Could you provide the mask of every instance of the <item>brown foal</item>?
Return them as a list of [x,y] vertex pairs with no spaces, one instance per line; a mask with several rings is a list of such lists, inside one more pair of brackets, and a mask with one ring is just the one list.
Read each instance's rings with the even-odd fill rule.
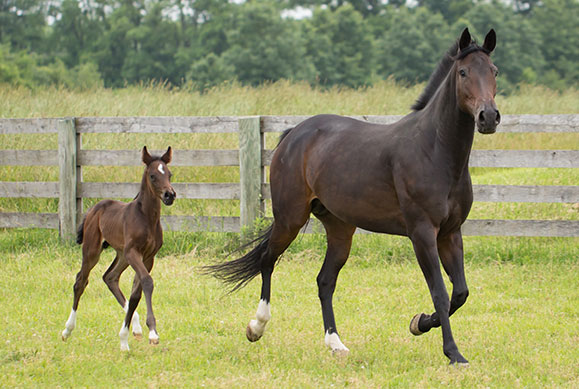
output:
[[[149,340],[151,344],[158,344],[159,338],[156,329],[156,322],[152,307],[153,280],[150,273],[154,263],[154,257],[164,243],[160,220],[161,202],[170,206],[174,201],[176,194],[170,182],[171,174],[167,166],[171,161],[173,154],[170,146],[162,157],[151,156],[145,146],[142,151],[142,161],[146,166],[142,179],[140,191],[132,202],[126,203],[114,200],[103,200],[90,209],[78,230],[77,241],[82,246],[82,266],[76,277],[72,310],[62,334],[62,339],[66,340],[71,334],[76,324],[76,314],[80,298],[88,283],[89,274],[98,261],[103,250],[110,246],[116,250],[116,257],[102,278],[126,312],[120,332],[121,350],[129,351],[128,339],[129,327],[132,319],[134,336],[138,338],[143,337],[136,308],[144,291],[147,305],[147,325],[149,329]],[[130,298],[128,302],[119,287],[119,277],[129,265],[136,271]]]

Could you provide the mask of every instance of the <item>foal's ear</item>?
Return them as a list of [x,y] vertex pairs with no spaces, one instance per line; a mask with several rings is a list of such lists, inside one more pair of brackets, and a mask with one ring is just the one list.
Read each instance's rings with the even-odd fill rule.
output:
[[142,150],[142,162],[144,163],[148,166],[153,160],[152,156],[149,153],[146,146],[144,146]]
[[169,146],[166,152],[161,158],[162,161],[166,163],[164,164],[168,164],[171,162],[172,158],[172,150],[170,146]]
[[467,48],[471,43],[471,36],[467,27],[463,31],[459,41],[459,50],[461,51]]
[[489,53],[493,51],[496,45],[496,34],[493,28],[487,34],[484,41],[483,48],[487,50],[488,50]]

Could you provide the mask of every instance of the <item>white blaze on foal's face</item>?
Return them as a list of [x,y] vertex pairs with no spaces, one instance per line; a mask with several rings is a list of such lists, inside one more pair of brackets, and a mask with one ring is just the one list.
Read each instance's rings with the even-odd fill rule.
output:
[[159,164],[157,169],[158,169],[159,172],[164,175],[165,173],[164,169],[162,164]]

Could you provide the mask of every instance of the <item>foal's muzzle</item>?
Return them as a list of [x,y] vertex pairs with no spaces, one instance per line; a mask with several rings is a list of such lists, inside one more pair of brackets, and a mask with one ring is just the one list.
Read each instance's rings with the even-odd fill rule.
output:
[[172,205],[176,197],[176,195],[175,191],[171,189],[172,190],[165,191],[163,195],[162,200],[164,204],[169,206]]
[[497,108],[493,106],[488,106],[479,111],[478,115],[476,117],[476,122],[478,131],[483,134],[491,134],[496,132],[496,128],[500,122],[501,118],[500,114]]

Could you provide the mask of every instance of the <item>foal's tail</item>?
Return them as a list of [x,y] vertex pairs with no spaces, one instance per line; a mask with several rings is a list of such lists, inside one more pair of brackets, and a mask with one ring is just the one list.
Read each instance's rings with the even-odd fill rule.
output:
[[259,237],[240,248],[241,249],[248,247],[258,242],[256,246],[249,252],[245,255],[237,259],[230,261],[214,265],[206,266],[202,270],[205,274],[209,274],[229,285],[233,285],[231,293],[243,287],[256,276],[261,273],[262,267],[262,259],[268,247],[273,225],[263,232]]
[[85,219],[84,217],[77,231],[77,236],[76,240],[77,244],[81,244],[83,243],[84,231],[84,227]]

